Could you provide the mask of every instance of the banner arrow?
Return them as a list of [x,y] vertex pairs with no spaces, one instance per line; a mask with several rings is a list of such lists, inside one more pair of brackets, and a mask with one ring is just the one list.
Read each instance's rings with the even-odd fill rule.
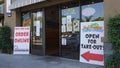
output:
[[89,52],[91,51],[89,51],[85,53],[81,55],[81,56],[87,60],[87,61],[94,60],[99,61],[103,61],[104,59],[104,55],[98,54],[93,54]]

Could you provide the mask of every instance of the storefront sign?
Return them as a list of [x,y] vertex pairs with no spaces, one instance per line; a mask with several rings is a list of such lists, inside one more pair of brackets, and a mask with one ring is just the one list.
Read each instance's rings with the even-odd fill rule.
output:
[[14,54],[29,54],[30,42],[30,27],[15,27],[14,38]]
[[81,25],[81,35],[80,39],[81,37],[80,52],[80,62],[88,63],[93,64],[100,65],[104,65],[104,50],[103,45],[104,45],[102,41],[101,43],[101,38],[104,37],[104,22],[102,21],[97,21],[95,22],[82,22]]

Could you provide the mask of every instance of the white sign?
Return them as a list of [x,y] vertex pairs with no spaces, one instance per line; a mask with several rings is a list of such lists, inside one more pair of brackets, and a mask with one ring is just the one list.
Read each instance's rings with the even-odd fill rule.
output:
[[30,27],[15,27],[14,38],[14,50],[13,54],[29,54],[29,49],[30,51],[29,47],[30,49]]
[[62,17],[62,24],[66,24],[67,22],[67,18],[66,17]]
[[66,17],[62,17],[62,30],[61,28],[62,32],[66,32],[66,30],[67,18]]
[[75,31],[79,31],[79,20],[75,19],[73,21],[73,29],[74,33]]
[[62,26],[62,32],[66,32],[66,27],[64,23]]
[[88,63],[91,64],[102,65],[103,67],[104,63],[104,49],[103,45],[104,45],[102,41],[101,43],[101,38],[104,37],[104,21],[98,21],[94,22],[82,22],[81,25],[81,38],[80,36],[81,40],[80,43],[81,41],[80,48],[80,62]]
[[40,27],[40,21],[35,21],[36,23],[36,27]]
[[40,28],[41,26],[40,21],[35,21],[36,29],[36,36],[40,36]]
[[67,18],[67,31],[70,32],[72,31],[72,16],[68,15]]
[[36,36],[40,36],[40,27],[36,27]]
[[62,38],[62,45],[66,45],[66,38]]

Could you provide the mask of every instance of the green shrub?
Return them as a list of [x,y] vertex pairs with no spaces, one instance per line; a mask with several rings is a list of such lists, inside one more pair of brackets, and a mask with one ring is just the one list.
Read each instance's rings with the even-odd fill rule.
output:
[[9,27],[7,26],[4,26],[0,27],[0,47],[3,52],[6,51],[12,50],[12,46],[10,38],[11,34],[11,31]]
[[114,63],[113,65],[114,59],[113,61],[113,56],[110,56],[105,63],[106,63],[107,68],[114,68]]
[[108,38],[109,40],[112,44],[113,51],[113,55],[107,60],[106,64],[108,68],[120,68],[120,14],[117,15],[109,19],[108,24]]

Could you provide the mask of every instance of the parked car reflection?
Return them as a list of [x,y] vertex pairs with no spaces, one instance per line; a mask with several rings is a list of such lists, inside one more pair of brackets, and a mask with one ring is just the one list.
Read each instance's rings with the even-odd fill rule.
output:
[[78,45],[79,43],[79,34],[77,33],[73,33],[75,34],[71,34],[66,37],[67,43],[67,45]]

